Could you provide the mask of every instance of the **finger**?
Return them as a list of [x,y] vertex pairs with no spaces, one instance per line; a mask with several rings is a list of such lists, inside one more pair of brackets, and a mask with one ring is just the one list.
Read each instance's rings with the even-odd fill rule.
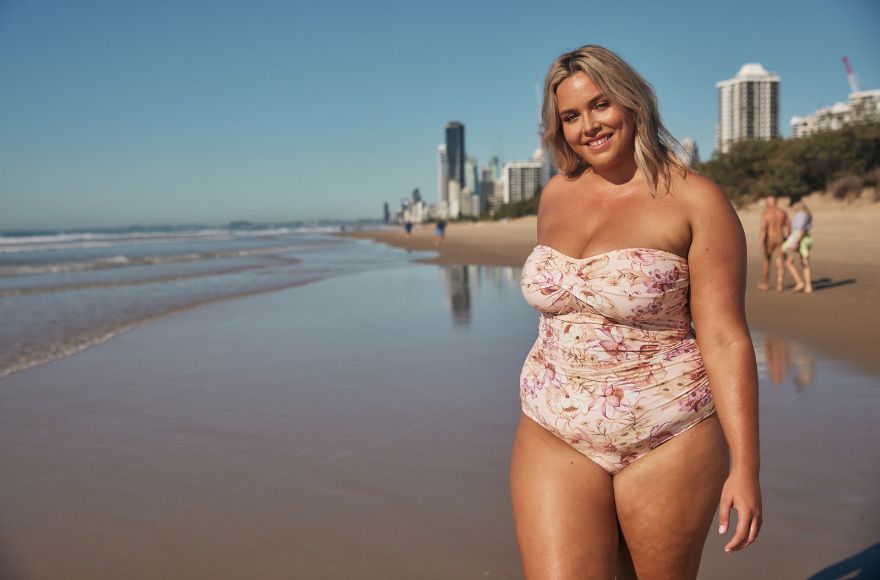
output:
[[756,539],[760,529],[760,515],[753,518],[750,528],[750,531],[748,539],[747,545],[752,544]]
[[748,517],[740,517],[738,512],[738,522],[735,534],[730,541],[725,547],[725,551],[733,551],[741,549],[743,541],[747,539],[749,527],[752,519]]
[[723,534],[727,531],[731,506],[730,499],[722,497],[719,507],[719,528],[718,533]]

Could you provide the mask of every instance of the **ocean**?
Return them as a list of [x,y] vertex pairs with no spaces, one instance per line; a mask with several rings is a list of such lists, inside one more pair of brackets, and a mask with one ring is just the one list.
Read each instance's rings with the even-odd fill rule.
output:
[[335,276],[381,267],[395,267],[407,263],[413,255],[370,242],[330,234],[365,228],[375,229],[383,224],[361,222],[275,226],[257,226],[243,223],[220,227],[198,226],[171,226],[135,227],[101,230],[0,232],[0,377],[81,351],[143,323],[222,300],[296,286]]

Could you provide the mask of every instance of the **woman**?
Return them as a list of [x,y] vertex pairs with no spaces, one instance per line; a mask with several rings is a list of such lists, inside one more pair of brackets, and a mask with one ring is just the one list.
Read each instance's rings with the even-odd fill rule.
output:
[[[799,199],[792,203],[791,207],[795,214],[792,220],[791,231],[782,248],[785,255],[785,265],[795,281],[795,286],[791,291],[809,293],[813,292],[809,257],[813,242],[811,235],[812,218],[811,214],[803,201]],[[794,263],[794,255],[799,253],[803,272],[803,278]]]
[[739,551],[754,541],[761,525],[757,420],[757,382],[755,358],[744,315],[745,243],[741,224],[725,196],[712,181],[688,171],[672,152],[673,140],[661,123],[653,90],[629,65],[607,49],[590,45],[557,58],[546,77],[543,112],[544,138],[562,172],[549,181],[541,196],[538,220],[538,242],[522,271],[524,297],[541,312],[538,337],[524,365],[521,380],[522,411],[511,458],[511,491],[517,535],[526,578],[696,578],[705,539],[716,508],[720,507],[720,533],[727,532],[730,508],[737,510],[738,524],[724,550]]

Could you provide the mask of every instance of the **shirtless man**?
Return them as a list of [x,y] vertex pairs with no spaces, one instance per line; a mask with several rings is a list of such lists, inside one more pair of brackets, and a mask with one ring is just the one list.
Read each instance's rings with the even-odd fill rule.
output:
[[776,205],[776,197],[768,196],[765,200],[766,208],[761,217],[760,234],[760,245],[763,255],[762,281],[758,285],[759,290],[768,290],[771,258],[775,261],[776,275],[776,291],[782,291],[784,278],[783,255],[781,248],[783,242],[790,233],[791,225],[787,213]]

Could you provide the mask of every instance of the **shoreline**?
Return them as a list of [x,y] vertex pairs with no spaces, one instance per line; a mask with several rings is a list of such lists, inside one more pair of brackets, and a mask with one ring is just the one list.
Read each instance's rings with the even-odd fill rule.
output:
[[[815,291],[811,296],[789,292],[760,291],[756,288],[761,272],[761,261],[757,238],[761,209],[760,203],[737,210],[747,236],[748,260],[746,312],[750,326],[770,334],[779,334],[802,341],[836,358],[854,363],[857,367],[872,374],[880,374],[880,360],[873,345],[880,322],[880,274],[874,252],[880,244],[880,203],[860,202],[847,203],[814,194],[805,198],[814,218],[816,243],[811,256]],[[434,247],[433,224],[416,224],[409,238],[400,229],[350,232],[344,236],[369,240],[412,251],[435,251],[437,256],[416,260],[420,263],[442,265],[471,265],[520,267],[536,244],[536,215],[500,222],[448,223],[445,241],[438,247]],[[792,288],[790,276],[786,275],[786,288]]]

